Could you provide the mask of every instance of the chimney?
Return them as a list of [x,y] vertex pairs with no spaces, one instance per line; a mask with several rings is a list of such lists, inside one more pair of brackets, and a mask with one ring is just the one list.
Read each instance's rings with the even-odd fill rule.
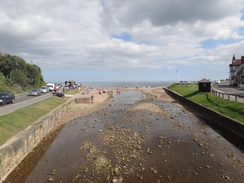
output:
[[233,54],[232,62],[233,61],[235,60],[235,54]]
[[241,64],[243,64],[244,62],[244,56],[241,56]]

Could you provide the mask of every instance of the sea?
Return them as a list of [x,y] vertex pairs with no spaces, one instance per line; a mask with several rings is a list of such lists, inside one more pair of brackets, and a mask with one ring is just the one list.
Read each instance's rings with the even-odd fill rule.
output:
[[88,81],[90,82],[80,82],[83,84],[87,87],[100,88],[137,88],[154,87],[165,87],[169,86],[174,83],[176,82],[172,81],[110,81],[96,82],[92,82]]

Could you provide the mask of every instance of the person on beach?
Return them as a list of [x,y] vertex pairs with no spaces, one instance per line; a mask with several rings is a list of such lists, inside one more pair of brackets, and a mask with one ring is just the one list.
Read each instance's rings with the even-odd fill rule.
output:
[[93,103],[94,97],[94,95],[92,95],[91,98],[91,103]]

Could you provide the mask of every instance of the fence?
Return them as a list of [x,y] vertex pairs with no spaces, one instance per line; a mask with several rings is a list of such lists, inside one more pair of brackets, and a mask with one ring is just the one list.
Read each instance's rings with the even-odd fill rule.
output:
[[227,93],[213,89],[212,88],[212,93],[217,96],[221,98],[234,101],[244,103],[244,95],[242,94],[235,94]]

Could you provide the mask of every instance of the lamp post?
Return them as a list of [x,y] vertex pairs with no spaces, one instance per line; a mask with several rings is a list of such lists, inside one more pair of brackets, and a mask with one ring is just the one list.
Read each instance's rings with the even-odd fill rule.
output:
[[178,83],[180,82],[179,79],[179,69],[176,70],[177,75],[177,79]]

